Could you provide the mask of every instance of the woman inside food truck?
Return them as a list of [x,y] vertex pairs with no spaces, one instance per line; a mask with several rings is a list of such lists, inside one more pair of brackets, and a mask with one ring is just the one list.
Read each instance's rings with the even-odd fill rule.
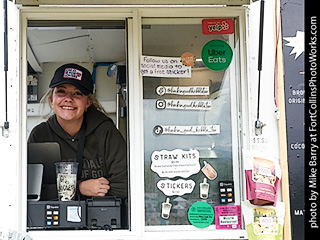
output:
[[[77,187],[77,192],[83,200],[88,197],[109,195],[121,198],[127,198],[128,192],[128,188],[126,143],[120,133],[114,125],[113,121],[107,116],[105,111],[93,94],[93,82],[91,73],[85,68],[76,64],[66,64],[59,67],[55,72],[50,84],[47,94],[43,97],[42,102],[47,102],[55,113],[45,122],[41,123],[34,128],[31,133],[28,140],[29,143],[40,142],[55,142],[59,143],[61,151],[61,160],[67,162],[73,162],[78,161],[80,154],[79,172]],[[48,184],[42,188],[41,200],[50,200],[57,199],[57,187],[53,184]]]

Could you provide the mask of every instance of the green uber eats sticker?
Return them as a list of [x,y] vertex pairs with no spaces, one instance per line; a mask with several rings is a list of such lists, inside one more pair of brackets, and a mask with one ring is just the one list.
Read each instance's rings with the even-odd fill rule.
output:
[[201,55],[203,63],[210,69],[217,71],[223,70],[227,68],[230,64],[232,59],[233,53],[231,47],[225,42],[224,41],[215,39],[216,40],[212,40],[205,44],[205,46],[203,47]]
[[203,228],[207,227],[212,224],[212,223],[214,219],[214,211],[213,209],[208,203],[204,202],[196,202],[189,208],[188,213],[188,218],[190,223],[194,226],[198,228]]

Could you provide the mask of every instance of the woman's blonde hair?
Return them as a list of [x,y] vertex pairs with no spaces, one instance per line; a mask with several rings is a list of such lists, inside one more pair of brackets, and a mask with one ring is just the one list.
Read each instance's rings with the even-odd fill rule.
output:
[[[42,107],[40,111],[40,114],[42,118],[49,118],[52,114],[53,116],[53,109],[50,98],[51,99],[53,95],[53,92],[54,88],[49,88],[48,90],[41,99],[40,102],[40,104]],[[92,93],[89,93],[88,98],[91,101],[95,108],[103,113],[107,116],[108,116],[107,112],[106,111],[101,104],[97,99]],[[46,113],[46,109],[44,108],[48,105],[50,109],[49,113]]]

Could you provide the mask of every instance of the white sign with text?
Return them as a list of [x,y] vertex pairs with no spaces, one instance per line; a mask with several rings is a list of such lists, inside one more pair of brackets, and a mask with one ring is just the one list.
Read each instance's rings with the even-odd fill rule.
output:
[[169,177],[167,178],[179,177],[186,178],[200,171],[199,157],[199,153],[197,150],[193,150],[185,151],[180,149],[176,149],[171,151],[166,150],[158,151],[154,151],[151,156],[152,163],[151,166],[151,170],[157,173],[161,177]]
[[167,196],[181,196],[185,194],[188,194],[193,192],[195,186],[195,182],[193,180],[189,180],[179,179],[175,181],[166,179],[168,180],[161,180],[157,182],[157,186],[159,190],[160,190]]
[[146,56],[141,56],[140,63],[140,75],[143,76],[158,77],[181,78],[190,78],[191,76],[191,67],[184,66],[181,62],[181,58],[171,57],[166,57]]
[[206,111],[211,110],[212,102],[211,100],[199,100],[181,99],[158,99],[156,102],[156,108],[160,110],[168,109],[183,110],[197,110]]
[[166,94],[188,96],[206,96],[210,94],[210,91],[209,86],[158,86],[156,89],[156,93],[160,96],[162,96]]
[[220,134],[220,125],[194,125],[182,126],[176,125],[166,126],[158,125],[154,127],[154,134],[159,135],[186,135],[199,135],[216,134]]

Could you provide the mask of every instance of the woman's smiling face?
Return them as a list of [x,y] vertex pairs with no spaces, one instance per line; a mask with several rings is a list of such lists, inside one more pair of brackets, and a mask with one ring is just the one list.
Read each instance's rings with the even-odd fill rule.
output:
[[54,88],[52,98],[50,99],[55,113],[57,117],[58,122],[61,123],[61,121],[76,122],[80,120],[82,122],[84,111],[91,105],[91,101],[89,100],[88,96],[84,95],[81,91],[74,86],[70,84],[63,84]]

